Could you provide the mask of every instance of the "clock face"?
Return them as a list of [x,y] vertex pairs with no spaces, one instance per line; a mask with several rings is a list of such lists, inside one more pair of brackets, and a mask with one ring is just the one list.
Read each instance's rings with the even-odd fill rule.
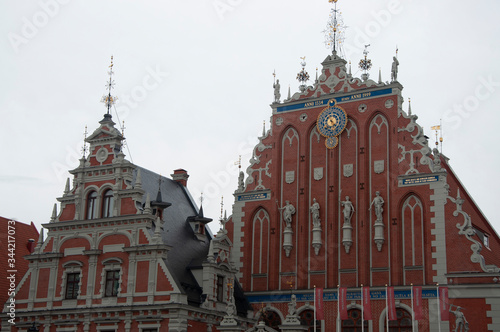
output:
[[345,112],[341,107],[335,106],[335,102],[330,101],[333,105],[326,108],[322,111],[318,117],[317,124],[317,128],[320,134],[328,138],[340,135],[344,129],[346,125],[347,117]]
[[338,144],[338,138],[334,136],[335,137],[329,137],[325,140],[325,144],[328,149],[332,149],[336,147]]

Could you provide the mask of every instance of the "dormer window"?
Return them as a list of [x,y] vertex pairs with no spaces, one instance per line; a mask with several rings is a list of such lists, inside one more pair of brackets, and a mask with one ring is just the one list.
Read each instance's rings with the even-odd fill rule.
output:
[[105,192],[103,196],[102,209],[102,218],[106,218],[111,217],[113,216],[113,212],[114,202],[113,191],[109,189]]
[[96,219],[97,217],[97,211],[96,207],[97,201],[97,193],[96,191],[92,191],[87,197],[87,219]]

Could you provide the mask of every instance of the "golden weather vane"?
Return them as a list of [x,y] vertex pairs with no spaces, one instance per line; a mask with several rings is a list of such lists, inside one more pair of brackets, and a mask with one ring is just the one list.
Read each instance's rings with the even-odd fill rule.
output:
[[111,91],[114,87],[114,82],[112,78],[113,74],[114,74],[113,69],[114,64],[113,63],[113,56],[111,56],[111,63],[109,67],[110,69],[108,73],[109,75],[109,80],[106,85],[106,86],[108,90],[108,94],[103,96],[101,100],[101,102],[103,102],[107,108],[107,114],[110,114],[110,110],[112,106],[116,103],[117,97],[111,95]]
[[234,162],[234,165],[237,165],[240,170],[241,168],[241,155],[239,155],[239,157],[238,161]]

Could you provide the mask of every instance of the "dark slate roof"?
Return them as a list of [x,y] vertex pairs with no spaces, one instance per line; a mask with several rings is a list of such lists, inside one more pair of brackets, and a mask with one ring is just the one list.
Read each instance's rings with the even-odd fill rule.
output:
[[[172,247],[168,254],[166,264],[172,274],[175,281],[188,297],[188,301],[193,304],[199,304],[201,297],[201,289],[188,267],[193,262],[198,262],[202,261],[207,257],[211,235],[207,228],[207,239],[202,242],[197,239],[187,219],[198,214],[198,209],[193,199],[185,187],[171,179],[162,176],[161,187],[161,191],[162,201],[173,204],[163,211],[164,228],[162,236],[164,243]],[[135,183],[138,169],[141,169],[142,188],[150,195],[150,201],[155,200],[157,196],[159,183],[159,175],[142,167],[136,166],[134,173],[133,186]],[[144,195],[143,204],[145,203],[146,195]]]

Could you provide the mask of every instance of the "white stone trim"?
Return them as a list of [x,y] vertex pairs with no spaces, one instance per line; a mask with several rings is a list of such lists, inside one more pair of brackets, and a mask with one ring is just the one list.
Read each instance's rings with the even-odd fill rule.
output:
[[434,225],[434,229],[431,229],[431,234],[435,236],[435,240],[431,241],[431,247],[435,248],[435,252],[432,252],[432,256],[437,262],[431,266],[436,273],[436,276],[433,276],[433,283],[446,284],[447,265],[446,248],[446,236],[445,213],[445,205],[448,193],[445,187],[445,178],[442,178],[443,175],[440,176],[440,181],[429,184],[431,190],[434,190],[434,194],[430,196],[430,198],[434,205],[430,207],[430,212],[435,214],[430,221]]
[[118,244],[106,245],[103,245],[102,253],[118,252],[122,252],[124,247],[124,244],[122,243]]
[[486,312],[486,316],[492,318],[492,323],[488,325],[488,330],[491,331],[500,331],[500,298],[486,298],[486,304],[491,306],[491,310],[490,310]]

